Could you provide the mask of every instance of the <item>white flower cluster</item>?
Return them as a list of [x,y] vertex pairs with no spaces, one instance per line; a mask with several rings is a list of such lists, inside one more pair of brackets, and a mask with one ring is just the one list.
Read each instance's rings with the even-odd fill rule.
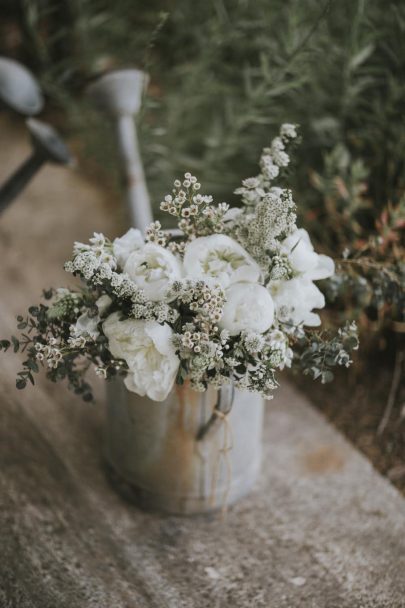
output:
[[[186,172],[182,183],[179,179],[174,181],[172,194],[168,194],[160,204],[160,209],[178,218],[178,226],[184,235],[190,239],[210,234],[223,232],[224,228],[224,219],[229,209],[229,205],[225,202],[218,205],[213,204],[213,197],[210,195],[203,195],[197,192],[201,186],[196,177]],[[184,243],[170,242],[169,249],[174,253],[184,253]]]
[[249,251],[258,259],[261,266],[268,269],[271,258],[271,254],[278,251],[278,239],[284,235],[290,234],[296,227],[296,215],[295,211],[296,207],[292,197],[291,191],[279,188],[271,188],[271,190],[263,196],[257,205],[253,216],[246,221],[247,230],[246,245]]
[[[139,230],[131,229],[123,236],[111,242],[100,234],[95,234],[88,245],[76,242],[72,261],[66,264],[66,270],[82,276],[93,294],[92,309],[81,308],[68,342],[71,348],[90,348],[90,342],[107,340],[106,347],[115,361],[122,362],[127,372],[125,382],[128,389],[156,400],[164,400],[175,383],[189,380],[195,390],[205,390],[208,384],[219,386],[232,381],[241,388],[258,391],[268,397],[277,385],[274,372],[292,364],[293,356],[292,346],[305,325],[314,326],[320,323],[319,317],[312,309],[324,307],[324,297],[313,281],[331,276],[334,271],[333,260],[315,252],[306,231],[296,227],[296,207],[289,189],[275,187],[272,182],[290,162],[288,151],[291,141],[297,137],[295,125],[285,123],[260,158],[260,175],[245,180],[236,192],[242,196],[242,208],[230,208],[225,202],[215,206],[212,196],[199,193],[201,185],[192,173],[185,173],[183,180],[175,180],[172,191],[161,203],[160,209],[177,218],[178,232],[163,231],[160,222],[153,222],[146,230],[144,239]],[[97,365],[97,374],[108,377],[108,366]]]
[[296,126],[291,124],[285,124],[281,126],[279,137],[274,138],[269,148],[264,149],[261,159],[261,172],[257,177],[246,179],[236,193],[241,195],[244,206],[239,214],[228,225],[227,230],[249,252],[259,265],[265,277],[265,285],[272,297],[275,308],[275,317],[278,322],[295,326],[303,325],[314,326],[321,324],[319,315],[312,312],[314,308],[324,308],[325,298],[313,281],[331,277],[334,273],[334,263],[329,257],[317,254],[314,250],[307,232],[296,227],[296,207],[290,190],[272,186],[270,182],[274,180],[281,169],[290,163],[287,150],[290,141],[297,137]]
[[235,193],[241,195],[244,208],[227,225],[228,232],[251,253],[263,270],[267,271],[272,263],[272,257],[278,253],[279,240],[291,234],[296,228],[296,206],[293,200],[291,190],[273,186],[272,182],[277,178],[281,170],[289,164],[290,160],[287,150],[291,140],[295,139],[297,135],[295,124],[283,124],[280,130],[280,134],[272,140],[270,147],[264,149],[260,161],[261,173],[256,177],[245,179]]
[[198,391],[205,390],[206,386],[206,374],[223,367],[223,358],[225,353],[229,348],[226,337],[222,332],[218,333],[218,327],[215,334],[201,331],[198,324],[188,323],[182,327],[183,333],[173,335],[173,344],[182,362],[187,365],[187,377],[193,389]]
[[243,180],[242,187],[235,189],[235,194],[241,195],[243,204],[249,205],[256,205],[266,194],[271,182],[279,176],[280,170],[288,166],[290,162],[290,158],[288,152],[289,143],[297,137],[297,130],[295,124],[286,123],[281,126],[279,135],[272,140],[270,147],[264,148],[260,160],[261,173],[257,176]]
[[47,315],[48,319],[52,320],[61,317],[65,317],[71,314],[74,315],[79,313],[80,309],[80,302],[81,298],[79,294],[71,292],[71,291],[65,288],[58,288],[54,297],[52,305],[48,310]]
[[288,336],[278,329],[276,329],[268,333],[267,341],[271,354],[273,358],[272,362],[274,366],[281,370],[285,367],[291,367],[293,356],[293,352],[289,344]]
[[199,279],[195,280],[186,278],[186,279],[174,281],[167,292],[167,297],[169,301],[186,305],[194,315],[200,327],[204,330],[209,331],[212,327],[219,323],[223,313],[223,307],[225,299],[223,290],[219,283],[209,282]]
[[45,362],[51,370],[52,369],[57,368],[63,357],[63,355],[60,349],[57,345],[57,340],[53,337],[48,338],[48,344],[43,344],[39,342],[35,342],[35,350],[37,351],[36,358],[38,361]]
[[100,233],[95,233],[89,240],[89,244],[85,244],[75,241],[73,250],[74,254],[83,254],[87,252],[91,252],[93,256],[98,260],[98,265],[106,264],[108,266],[112,268],[116,268],[116,261],[111,250],[111,245],[104,235]]
[[185,173],[183,183],[179,180],[175,180],[173,186],[172,195],[166,195],[160,205],[160,209],[178,217],[189,217],[198,213],[198,206],[204,202],[211,202],[212,198],[208,201],[203,201],[203,197],[197,193],[201,186],[196,177],[187,172]]
[[150,224],[146,229],[145,240],[151,243],[155,243],[160,246],[164,247],[166,244],[166,239],[165,234],[159,221],[155,221]]

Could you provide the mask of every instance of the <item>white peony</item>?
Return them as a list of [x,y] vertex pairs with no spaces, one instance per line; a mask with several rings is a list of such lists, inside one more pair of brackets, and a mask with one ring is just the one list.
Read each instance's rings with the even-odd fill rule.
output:
[[319,326],[321,322],[319,315],[311,311],[315,308],[319,309],[324,307],[325,303],[325,299],[322,293],[312,281],[303,276],[294,278],[288,281],[272,281],[268,287],[275,304],[277,318],[283,322],[291,322],[295,325],[303,324],[307,326]]
[[248,281],[254,283],[258,281],[261,273],[258,265],[242,246],[228,236],[220,234],[215,234],[209,236],[197,238],[189,243],[185,249],[184,260],[184,268],[187,276],[194,279],[201,279],[212,278],[219,282],[223,288],[227,288],[231,284],[242,281]]
[[324,279],[332,276],[335,272],[334,261],[329,257],[315,252],[309,237],[308,232],[304,229],[297,229],[284,240],[281,244],[281,251],[288,255],[291,266],[294,271],[305,276],[305,278],[312,280]]
[[230,335],[236,335],[244,331],[250,331],[263,333],[269,329],[273,323],[274,319],[274,306],[273,301],[268,291],[260,285],[245,282],[232,284],[226,291],[226,296],[227,300],[224,306],[223,313],[218,326],[229,331]]
[[163,299],[171,283],[176,280],[182,278],[182,270],[180,261],[168,250],[154,243],[147,243],[143,248],[134,252],[129,256],[125,265],[124,270],[137,285],[144,290],[147,298],[152,301],[158,301]]
[[116,238],[113,242],[113,251],[114,255],[117,260],[120,267],[124,268],[126,262],[130,254],[144,246],[144,240],[141,233],[139,229],[130,228],[122,237]]
[[174,384],[180,362],[176,354],[172,341],[173,332],[167,323],[162,325],[155,321],[150,321],[127,319],[120,321],[120,314],[116,312],[110,315],[103,324],[103,330],[109,341],[109,349],[114,357],[126,360],[129,370],[124,382],[128,390],[142,396],[146,395],[154,401],[163,401],[168,395]]

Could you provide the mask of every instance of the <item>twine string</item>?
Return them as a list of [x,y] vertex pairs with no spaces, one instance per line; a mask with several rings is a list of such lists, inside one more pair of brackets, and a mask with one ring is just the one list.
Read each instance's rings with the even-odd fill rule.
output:
[[213,507],[215,504],[215,498],[219,477],[221,461],[223,459],[226,471],[226,480],[221,509],[223,515],[226,513],[228,505],[228,500],[231,487],[232,477],[232,469],[230,455],[234,442],[232,426],[228,417],[228,413],[225,413],[215,408],[213,412],[223,424],[223,442],[222,447],[219,448],[217,457],[213,471],[211,493],[211,503]]

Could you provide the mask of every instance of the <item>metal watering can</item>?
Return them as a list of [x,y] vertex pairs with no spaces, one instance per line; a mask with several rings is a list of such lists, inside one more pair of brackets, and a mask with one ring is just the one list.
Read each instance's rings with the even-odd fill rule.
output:
[[[202,513],[229,506],[248,492],[256,481],[260,468],[263,400],[260,396],[237,390],[230,385],[218,390],[210,388],[204,393],[193,392],[187,385],[175,387],[164,402],[156,402],[128,391],[119,378],[107,383],[107,417],[105,431],[105,452],[111,475],[125,495],[144,508],[172,513],[185,514]],[[127,203],[132,225],[143,231],[153,218],[139,150],[134,117],[139,111],[148,78],[143,72],[136,70],[119,70],[105,75],[90,85],[87,92],[97,108],[105,112],[114,120],[127,188]]]
[[[156,402],[128,391],[121,380],[117,379],[107,384],[107,417],[105,429],[105,452],[112,476],[124,492],[145,508],[180,514],[202,513],[226,507],[248,492],[254,483],[259,472],[261,456],[262,400],[259,396],[234,390],[232,385],[218,390],[210,388],[204,393],[193,392],[187,385],[175,387],[164,402]],[[87,92],[97,108],[109,114],[115,120],[119,148],[125,175],[127,203],[131,224],[143,231],[154,220],[145,180],[134,119],[141,106],[142,96],[148,80],[143,72],[136,70],[119,70],[103,76],[89,86]],[[14,200],[45,162],[72,164],[72,158],[63,141],[51,126],[31,117],[43,108],[43,98],[38,83],[28,70],[13,60],[0,58],[0,105],[29,117],[26,123],[31,136],[33,152],[0,188],[0,213]]]

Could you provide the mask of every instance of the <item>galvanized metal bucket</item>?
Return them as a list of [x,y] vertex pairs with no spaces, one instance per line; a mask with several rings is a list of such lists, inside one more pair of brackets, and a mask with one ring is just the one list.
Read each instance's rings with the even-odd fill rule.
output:
[[105,438],[105,455],[113,476],[125,492],[143,508],[179,514],[203,513],[229,506],[250,491],[256,480],[260,469],[263,402],[260,396],[247,392],[235,391],[232,409],[228,415],[220,417],[209,433],[198,439],[201,429],[211,417],[218,399],[218,391],[211,388],[204,393],[193,392],[188,386],[176,387],[164,402],[156,402],[128,391],[120,379],[108,383],[107,416]]

